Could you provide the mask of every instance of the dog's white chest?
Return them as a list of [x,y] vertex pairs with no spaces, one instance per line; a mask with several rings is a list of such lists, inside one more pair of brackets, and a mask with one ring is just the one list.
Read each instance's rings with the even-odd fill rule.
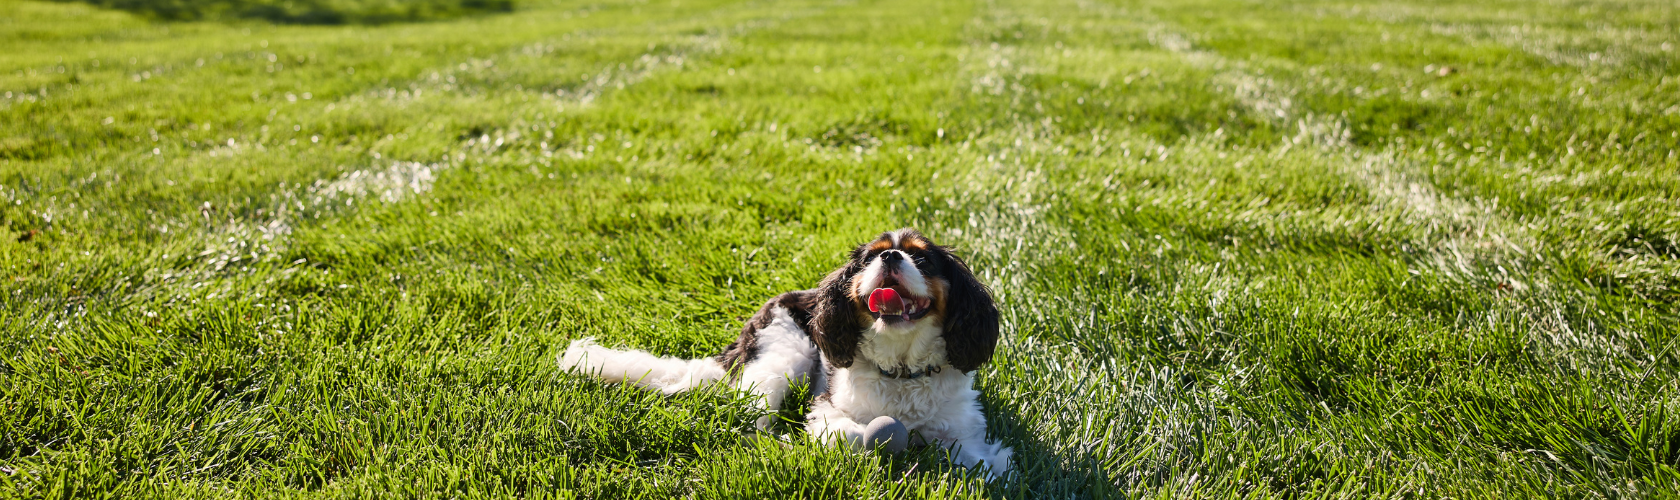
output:
[[866,419],[878,416],[890,416],[899,419],[912,428],[918,428],[927,423],[939,419],[939,414],[948,406],[949,398],[966,393],[971,384],[969,376],[948,366],[940,372],[914,379],[898,379],[882,376],[875,367],[855,367],[836,371],[832,396],[837,407],[842,408],[855,418]]
[[938,325],[924,323],[916,324],[908,328],[890,328],[879,324],[866,333],[859,345],[859,354],[876,365],[890,370],[919,371],[931,367],[937,367],[945,365],[947,361],[945,356],[946,344],[940,334],[941,330]]

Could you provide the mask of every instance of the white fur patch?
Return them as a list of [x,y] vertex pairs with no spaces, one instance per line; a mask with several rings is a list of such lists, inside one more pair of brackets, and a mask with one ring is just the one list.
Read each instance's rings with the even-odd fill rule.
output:
[[878,318],[872,327],[864,333],[859,345],[859,354],[881,367],[890,370],[901,368],[916,371],[929,367],[937,367],[946,365],[945,343],[941,335],[942,329],[934,318],[930,317],[915,322],[891,324]]
[[[573,342],[559,360],[561,369],[593,375],[607,382],[626,382],[672,394],[695,388],[727,377],[727,370],[714,358],[704,358],[691,360],[669,357],[658,357],[643,351],[608,349],[586,338]],[[737,388],[760,396],[756,404],[762,411],[773,412],[779,409],[793,383],[808,379],[820,359],[818,349],[784,307],[773,306],[771,323],[753,333],[755,350],[752,360],[742,367],[736,384]],[[757,420],[758,428],[768,427],[771,418],[767,415]]]
[[[772,311],[773,322],[755,332],[757,350],[752,360],[741,369],[738,388],[761,396],[760,409],[771,412],[778,411],[793,382],[806,380],[818,361],[817,348],[783,306],[773,306]],[[769,416],[758,419],[757,425],[761,430],[769,424]]]
[[572,342],[558,361],[562,370],[577,371],[596,376],[607,382],[626,382],[672,394],[695,388],[710,382],[722,379],[727,373],[717,360],[710,358],[689,360],[672,357],[658,357],[644,351],[610,349],[598,344],[591,338],[583,338]]

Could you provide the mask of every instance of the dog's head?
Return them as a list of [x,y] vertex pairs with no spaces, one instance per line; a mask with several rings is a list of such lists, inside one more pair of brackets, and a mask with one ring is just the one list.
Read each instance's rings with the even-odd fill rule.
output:
[[821,299],[815,310],[813,337],[831,364],[848,368],[857,354],[860,340],[864,334],[893,334],[929,324],[939,326],[946,348],[946,362],[964,372],[973,371],[991,358],[998,334],[998,314],[991,296],[962,260],[913,229],[902,229],[881,234],[876,240],[861,245],[851,253],[849,262],[826,277],[819,286]]

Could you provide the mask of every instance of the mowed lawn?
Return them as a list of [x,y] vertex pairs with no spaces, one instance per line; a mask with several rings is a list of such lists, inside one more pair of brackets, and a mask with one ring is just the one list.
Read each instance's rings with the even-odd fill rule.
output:
[[[1024,498],[1257,497],[1672,497],[1680,488],[1680,8],[1665,0],[1409,2],[1186,0],[522,0],[508,13],[384,25],[304,26],[241,20],[162,22],[76,2],[0,1],[0,497],[645,497]],[[723,390],[667,397],[563,374],[554,359],[573,338],[696,358],[717,353],[768,296],[811,286],[855,244],[908,225],[963,254],[1001,302],[1003,343],[977,377],[993,436],[1017,448],[1014,476],[988,484],[929,449],[894,457],[809,444],[799,429],[804,399],[789,402],[778,440],[749,438],[755,416],[743,397]]]

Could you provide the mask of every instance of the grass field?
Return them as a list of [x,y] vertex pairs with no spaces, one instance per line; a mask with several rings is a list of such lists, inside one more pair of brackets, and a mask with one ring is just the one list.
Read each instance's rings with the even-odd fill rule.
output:
[[[1675,497],[1680,484],[1680,8],[1665,0],[1307,1],[1281,5],[1235,0],[522,0],[511,13],[375,26],[301,26],[242,21],[171,23],[77,3],[0,0],[0,481],[0,497],[990,497]],[[851,246],[899,226],[915,226],[964,255],[1001,300],[1004,344],[978,376],[994,436],[1017,448],[1015,477],[988,485],[929,449],[894,458],[803,443],[789,422],[787,445],[742,438],[756,417],[739,395],[718,391],[666,397],[561,374],[554,358],[574,337],[692,357],[715,354],[769,295],[813,285]]]

